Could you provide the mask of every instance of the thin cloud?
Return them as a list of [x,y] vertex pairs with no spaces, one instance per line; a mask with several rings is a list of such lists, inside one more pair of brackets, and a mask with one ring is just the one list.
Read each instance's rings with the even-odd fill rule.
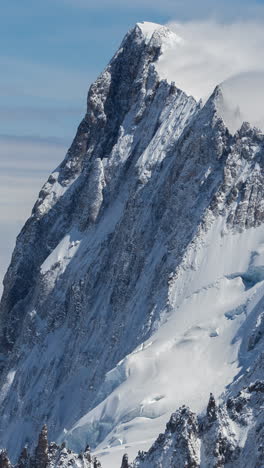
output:
[[89,74],[75,70],[58,67],[48,64],[39,63],[21,59],[1,56],[0,61],[1,74],[0,77],[0,95],[4,97],[8,96],[12,97],[16,96],[35,97],[39,99],[52,99],[56,102],[81,102],[85,99],[88,87],[91,82],[95,77],[95,74]]
[[168,25],[176,34],[184,39],[177,47],[167,51],[160,59],[160,69],[163,77],[175,82],[177,86],[198,99],[207,97],[212,92],[216,85],[233,76],[243,73],[264,70],[264,21],[239,21],[232,23],[221,23],[214,20],[206,21],[172,22]]
[[234,132],[240,127],[244,121],[248,121],[254,126],[264,131],[264,71],[260,72],[252,72],[242,73],[227,80],[222,84],[222,88],[224,97],[224,101],[222,105],[222,116],[230,129]]
[[10,129],[15,133],[29,135],[33,133],[37,135],[50,134],[68,137],[68,143],[73,138],[77,127],[85,113],[87,92],[90,84],[95,75],[74,69],[69,69],[49,65],[41,64],[17,58],[0,57],[0,66],[1,70],[0,81],[0,91],[1,107],[0,111],[1,133],[9,133]]
[[[48,139],[26,138],[6,136],[0,136],[0,151],[1,155],[0,164],[0,224],[2,225],[3,221],[8,219],[14,221],[24,219],[29,216],[33,205],[37,197],[39,191],[52,169],[55,169],[64,157],[67,150],[67,146],[61,142],[52,138]],[[23,207],[21,212],[21,203]],[[6,206],[9,207],[7,212]]]
[[76,117],[80,118],[80,108],[60,107],[51,107],[47,108],[41,107],[32,107],[4,106],[0,108],[0,121],[5,121],[6,119],[19,120],[22,118],[25,119],[37,119],[43,121],[54,122],[60,120],[60,121],[65,117]]
[[0,143],[2,140],[2,142],[6,141],[11,144],[14,143],[20,143],[24,144],[29,143],[27,144],[46,145],[48,146],[53,145],[57,145],[63,147],[64,147],[67,142],[63,139],[57,137],[51,136],[45,137],[33,136],[35,135],[28,136],[22,135],[24,136],[16,135],[0,134]]
[[139,20],[151,20],[151,15],[158,12],[163,15],[167,14],[178,20],[194,19],[212,17],[225,19],[229,21],[236,18],[243,18],[264,16],[264,9],[258,0],[251,0],[251,2],[244,0],[214,0],[202,0],[198,2],[195,0],[162,0],[135,0],[132,2],[129,0],[101,0],[97,3],[91,0],[55,0],[58,5],[65,5],[76,9],[79,8],[93,11],[97,11],[116,8],[120,10],[138,10],[139,16],[141,11],[146,12],[146,8],[150,14],[149,18],[139,18]]
[[50,172],[52,168],[56,166],[63,158],[67,148],[67,144],[66,140],[61,139],[54,137],[41,138],[33,136],[32,137],[4,135],[0,135],[0,151],[1,155],[0,164],[0,169],[7,168],[11,169],[15,168],[17,171],[31,168]]
[[2,136],[0,138],[0,152],[1,156],[0,163],[0,294],[2,279],[10,261],[16,238],[25,221],[30,215],[32,207],[37,197],[41,187],[46,180],[52,169],[55,169],[64,157],[67,150],[65,142],[55,138],[46,138],[10,136]]

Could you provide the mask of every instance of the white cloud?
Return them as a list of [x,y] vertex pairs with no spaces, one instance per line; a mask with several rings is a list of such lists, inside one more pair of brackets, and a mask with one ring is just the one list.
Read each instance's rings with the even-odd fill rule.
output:
[[231,77],[245,72],[258,71],[264,70],[264,23],[255,21],[242,21],[228,24],[210,20],[201,22],[197,21],[181,23],[170,23],[169,27],[178,35],[184,39],[181,43],[167,51],[160,60],[160,68],[163,76],[176,83],[178,87],[197,98],[206,97],[211,93],[216,85]]
[[[161,59],[163,72],[182,89],[198,98],[209,94],[218,83],[236,75],[247,76],[248,72],[264,71],[264,25],[261,20],[241,21],[226,24],[212,19],[204,21],[173,22],[169,26],[184,39],[184,44],[166,53],[166,60]],[[16,236],[24,221],[29,215],[40,188],[50,172],[63,159],[67,146],[63,143],[59,144],[54,141],[43,141],[36,139],[8,138],[0,138],[0,226],[0,277],[6,268]],[[59,113],[64,112],[60,103],[69,102],[68,110],[79,102],[84,103],[89,79],[80,72],[74,72],[9,58],[1,57],[0,62],[2,73],[0,79],[0,96],[16,95],[20,97],[22,92],[27,96],[40,98],[44,101],[48,99],[59,104],[54,104]],[[149,0],[134,0],[133,5],[150,6],[152,10],[158,5],[166,11],[176,5],[178,9],[186,12],[189,7],[193,7],[191,13],[194,17],[208,5],[208,0],[198,6],[192,2],[177,2],[166,0],[162,3]],[[254,87],[254,94],[259,107],[263,104],[258,96],[263,96],[262,81],[256,80]],[[88,0],[76,0],[71,4],[92,8],[94,4]],[[120,0],[101,0],[100,5],[121,5]],[[34,114],[29,106],[28,111],[36,121],[40,116]],[[5,112],[9,112],[8,108],[3,108],[0,117],[3,121]],[[45,111],[41,119],[48,118],[49,110]],[[122,2],[122,7],[127,7],[129,2]],[[23,115],[19,116],[22,125]],[[260,16],[264,10],[260,8]],[[64,2],[72,0],[59,0]]]
[[224,100],[221,110],[223,119],[231,131],[235,132],[245,120],[264,131],[264,71],[261,72],[248,72],[237,75],[225,81],[222,86]]
[[54,122],[62,120],[66,117],[77,117],[80,119],[80,107],[47,107],[19,106],[14,106],[8,105],[0,107],[0,121],[5,121],[6,119],[19,120],[27,118],[27,119],[32,120],[38,119],[39,121],[50,122],[50,121]]

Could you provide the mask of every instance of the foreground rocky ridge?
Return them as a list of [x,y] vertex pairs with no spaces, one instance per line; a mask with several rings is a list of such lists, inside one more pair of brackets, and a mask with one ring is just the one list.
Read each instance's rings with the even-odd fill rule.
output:
[[101,468],[101,464],[96,457],[92,457],[89,446],[80,454],[74,454],[71,450],[67,449],[65,443],[62,443],[60,447],[57,444],[48,442],[48,433],[47,426],[44,426],[39,436],[39,440],[33,455],[28,452],[27,447],[23,449],[17,463],[12,465],[5,450],[0,451],[0,468],[58,468],[56,467],[66,468],[70,467],[77,468]]
[[211,393],[205,416],[198,416],[187,407],[183,407],[173,414],[167,425],[165,433],[161,434],[147,453],[140,453],[135,461],[128,467],[135,468],[158,468],[162,467],[171,468],[176,466],[180,468],[196,468],[200,467],[213,468],[235,467],[244,468],[248,467],[261,468],[264,464],[264,428],[263,421],[264,381],[257,381],[248,387],[243,389],[237,396],[228,398],[226,402],[218,407]]
[[[155,381],[155,394],[139,396],[134,402],[129,388],[123,396],[120,389],[141,368],[135,358],[150,349],[151,358],[161,355],[168,346],[170,352],[184,353],[189,347],[192,364],[199,341],[203,343],[200,361],[194,367],[202,366],[206,357],[223,355],[222,362],[209,363],[215,375],[203,390],[195,389],[187,396],[203,400],[216,381],[222,380],[218,393],[234,378],[230,398],[263,375],[261,355],[264,334],[263,305],[264,135],[245,122],[235,135],[231,134],[218,111],[224,97],[218,86],[204,107],[175,86],[159,78],[155,65],[163,49],[163,42],[169,33],[167,28],[158,27],[148,38],[140,26],[136,26],[126,37],[114,58],[89,90],[86,114],[66,158],[44,185],[30,217],[19,236],[9,269],[4,280],[4,291],[0,308],[0,447],[6,447],[12,461],[16,461],[25,444],[32,451],[35,435],[46,422],[53,441],[67,440],[67,446],[79,452],[88,443],[106,453],[119,444],[130,449],[129,429],[143,419],[145,423],[162,426],[160,417],[168,417],[180,399],[176,388],[171,402],[165,391],[177,378],[182,366],[173,360],[166,372],[172,379],[160,389],[158,361],[154,361],[145,383]],[[205,419],[206,432],[202,432],[199,418],[185,408],[173,416],[179,428],[190,433],[191,441],[181,439],[180,432],[168,430],[164,437],[148,454],[138,458],[135,466],[152,466],[154,454],[162,467],[174,462],[166,448],[176,444],[177,455],[183,464],[192,454],[191,463],[202,463],[198,452],[211,431]],[[173,336],[151,353],[158,340],[156,334],[175,315],[176,319],[182,314],[187,323],[172,323]],[[212,448],[208,449],[208,463],[229,463],[211,457],[219,440],[212,434]],[[223,406],[217,413],[223,424],[231,425],[230,410]],[[215,260],[209,245],[217,241],[224,246]],[[230,289],[236,301],[230,300],[220,312],[215,306],[223,303]],[[203,297],[212,290],[218,300],[202,303]],[[223,350],[241,343],[238,350],[225,356]],[[61,449],[53,444],[55,459],[62,460]],[[212,258],[214,270],[203,268],[207,258]],[[188,313],[183,312],[189,298],[194,301]],[[228,429],[227,437],[233,445],[232,431]],[[185,387],[194,388],[197,382],[187,383]],[[223,343],[219,353],[217,344],[222,338]],[[74,463],[80,463],[78,456],[73,454]],[[259,419],[253,409],[252,421]],[[220,328],[214,322],[219,314]],[[224,380],[227,368],[229,381]],[[211,312],[205,318],[203,310]],[[168,359],[162,359],[163,369]]]
[[[123,457],[121,468],[175,468],[197,468],[201,467],[212,468],[245,468],[249,467],[260,468],[264,465],[264,427],[263,420],[264,398],[264,381],[256,381],[248,387],[243,388],[236,397],[229,397],[226,402],[218,406],[211,393],[205,416],[198,416],[185,406],[174,412],[166,426],[166,433],[161,433],[148,452],[139,451],[137,458],[130,464],[127,453]],[[33,456],[29,455],[26,448],[22,451],[17,464],[12,465],[5,450],[0,452],[0,468],[54,468],[58,467],[93,468],[101,468],[101,464],[96,457],[91,457],[89,445],[83,452],[78,455],[67,449],[64,442],[60,447],[54,443],[48,444],[47,429],[45,425],[40,434],[38,443]]]
[[[75,139],[63,163],[50,177],[40,194],[31,216],[19,236],[10,267],[4,280],[4,291],[0,308],[0,363],[2,367],[0,400],[6,402],[1,406],[11,425],[14,414],[23,421],[27,419],[32,431],[39,430],[40,421],[47,420],[53,437],[57,438],[64,426],[68,427],[103,396],[98,391],[106,373],[133,348],[143,335],[149,334],[147,310],[142,321],[133,319],[133,339],[127,337],[132,324],[126,322],[133,308],[132,295],[144,264],[145,251],[151,249],[154,239],[143,227],[148,221],[140,222],[142,229],[132,228],[138,207],[143,212],[141,189],[147,182],[152,171],[165,155],[167,146],[171,147],[197,108],[197,103],[171,84],[159,80],[153,64],[159,55],[161,47],[159,33],[148,42],[138,26],[125,37],[119,50],[105,71],[91,87],[88,96],[87,114],[80,125]],[[61,412],[62,399],[66,404],[69,391],[73,400],[83,402],[77,412]],[[69,244],[59,260],[56,255],[47,267],[45,263],[67,235],[69,235]],[[160,161],[139,161],[148,145]],[[14,367],[17,371],[12,386],[19,398],[14,400],[6,385],[14,375]],[[18,430],[17,439],[24,439],[14,448],[17,452],[26,441],[26,435]],[[163,125],[169,130],[166,142],[161,142]],[[117,252],[123,242],[127,244],[119,260]],[[79,261],[74,255],[83,237]],[[47,346],[57,350],[53,356],[47,356]],[[61,417],[50,420],[51,413],[60,413]],[[7,436],[4,432],[2,443],[8,446]],[[139,194],[137,201],[131,194],[136,190]],[[32,411],[40,417],[28,419]],[[142,252],[137,252],[137,244],[142,244]],[[63,393],[57,391],[62,385]],[[44,387],[45,393],[39,396]]]

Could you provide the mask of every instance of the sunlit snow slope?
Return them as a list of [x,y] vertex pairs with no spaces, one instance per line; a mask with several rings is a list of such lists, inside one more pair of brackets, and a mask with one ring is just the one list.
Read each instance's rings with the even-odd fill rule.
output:
[[138,347],[106,375],[106,385],[110,382],[115,388],[107,399],[77,422],[66,438],[69,444],[77,449],[84,446],[87,441],[92,439],[98,425],[113,427],[98,449],[97,454],[105,466],[117,466],[123,451],[136,456],[138,450],[146,450],[157,433],[162,430],[174,410],[187,402],[194,411],[199,412],[204,411],[211,390],[218,397],[226,386],[230,383],[243,367],[248,368],[247,356],[240,353],[241,344],[247,333],[248,323],[255,320],[262,310],[262,305],[258,308],[258,304],[264,293],[264,231],[262,227],[241,233],[225,233],[225,218],[213,223],[208,233],[200,237],[188,250],[182,266],[175,277],[171,276],[168,300],[171,311],[155,333]]
[[211,390],[218,399],[226,388],[239,388],[241,376],[252,370],[262,345],[262,304],[264,280],[264,135],[244,122],[236,132],[228,124],[223,113],[226,103],[225,86],[218,86],[203,106],[178,88],[177,83],[163,78],[162,62],[168,50],[179,47],[182,40],[166,27],[143,22],[129,32],[106,69],[92,85],[88,94],[87,111],[64,161],[51,175],[41,191],[29,219],[18,237],[11,264],[5,277],[0,312],[0,447],[6,447],[12,459],[16,459],[25,443],[31,448],[43,424],[47,423],[51,440],[64,441],[78,453],[89,443],[106,468],[118,467],[125,451],[133,458],[138,451],[148,449],[178,405],[189,404],[194,411],[204,412]]

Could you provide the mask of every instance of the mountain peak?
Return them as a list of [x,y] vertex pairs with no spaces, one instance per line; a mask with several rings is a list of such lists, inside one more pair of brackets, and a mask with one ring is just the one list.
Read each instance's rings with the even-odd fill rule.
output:
[[143,21],[144,22],[140,22],[136,23],[136,27],[138,27],[146,37],[150,39],[155,31],[160,30],[158,29],[165,27],[161,25],[160,24],[151,22],[147,22]]
[[136,28],[139,28],[143,34],[144,38],[149,42],[153,40],[159,43],[163,48],[162,53],[168,48],[168,46],[172,47],[178,44],[183,42],[183,39],[170,29],[168,26],[150,22],[140,22],[136,24]]
[[[183,467],[195,440],[198,467],[201,441],[207,440],[195,415],[185,405],[200,413],[207,407],[209,390],[218,399],[229,383],[228,393],[232,396],[233,387],[243,386],[242,373],[246,369],[244,379],[253,384],[262,371],[263,361],[255,361],[257,354],[262,357],[264,342],[263,294],[264,234],[264,183],[263,138],[244,125],[243,134],[230,135],[219,117],[223,99],[222,88],[218,86],[203,108],[171,82],[170,78],[178,84],[178,72],[172,68],[178,60],[183,40],[165,26],[142,22],[128,33],[117,53],[91,87],[88,94],[87,111],[65,160],[49,178],[40,193],[31,216],[20,233],[4,283],[4,292],[0,308],[0,446],[7,449],[13,464],[26,444],[29,454],[35,445],[35,437],[45,422],[50,429],[50,437],[63,448],[51,446],[55,459],[67,455],[64,443],[78,454],[89,444],[106,468],[117,466],[125,452],[133,458],[139,450],[146,451],[177,406],[182,407],[170,421],[164,441],[172,441],[172,449],[186,447],[178,465]],[[204,427],[213,430],[222,416],[211,396],[208,414],[204,417]],[[49,447],[45,425],[38,443],[37,465],[46,464]],[[233,445],[233,436],[225,431],[214,445],[224,454],[226,436]],[[243,399],[230,401],[232,417],[235,408],[244,403]],[[0,452],[0,459],[6,463],[6,452]],[[258,392],[262,392],[262,384],[258,383]],[[167,460],[162,466],[172,467]],[[194,435],[189,439],[189,427]]]
[[166,81],[169,83],[175,82],[177,85],[177,77],[171,70],[171,58],[177,58],[177,52],[184,42],[183,38],[178,35],[168,27],[168,26],[150,22],[138,22],[135,26],[128,34],[125,39],[130,38],[132,33],[133,42],[141,43],[145,44],[146,50],[151,53],[155,49],[157,53],[154,60],[153,60],[155,68],[160,80]]

